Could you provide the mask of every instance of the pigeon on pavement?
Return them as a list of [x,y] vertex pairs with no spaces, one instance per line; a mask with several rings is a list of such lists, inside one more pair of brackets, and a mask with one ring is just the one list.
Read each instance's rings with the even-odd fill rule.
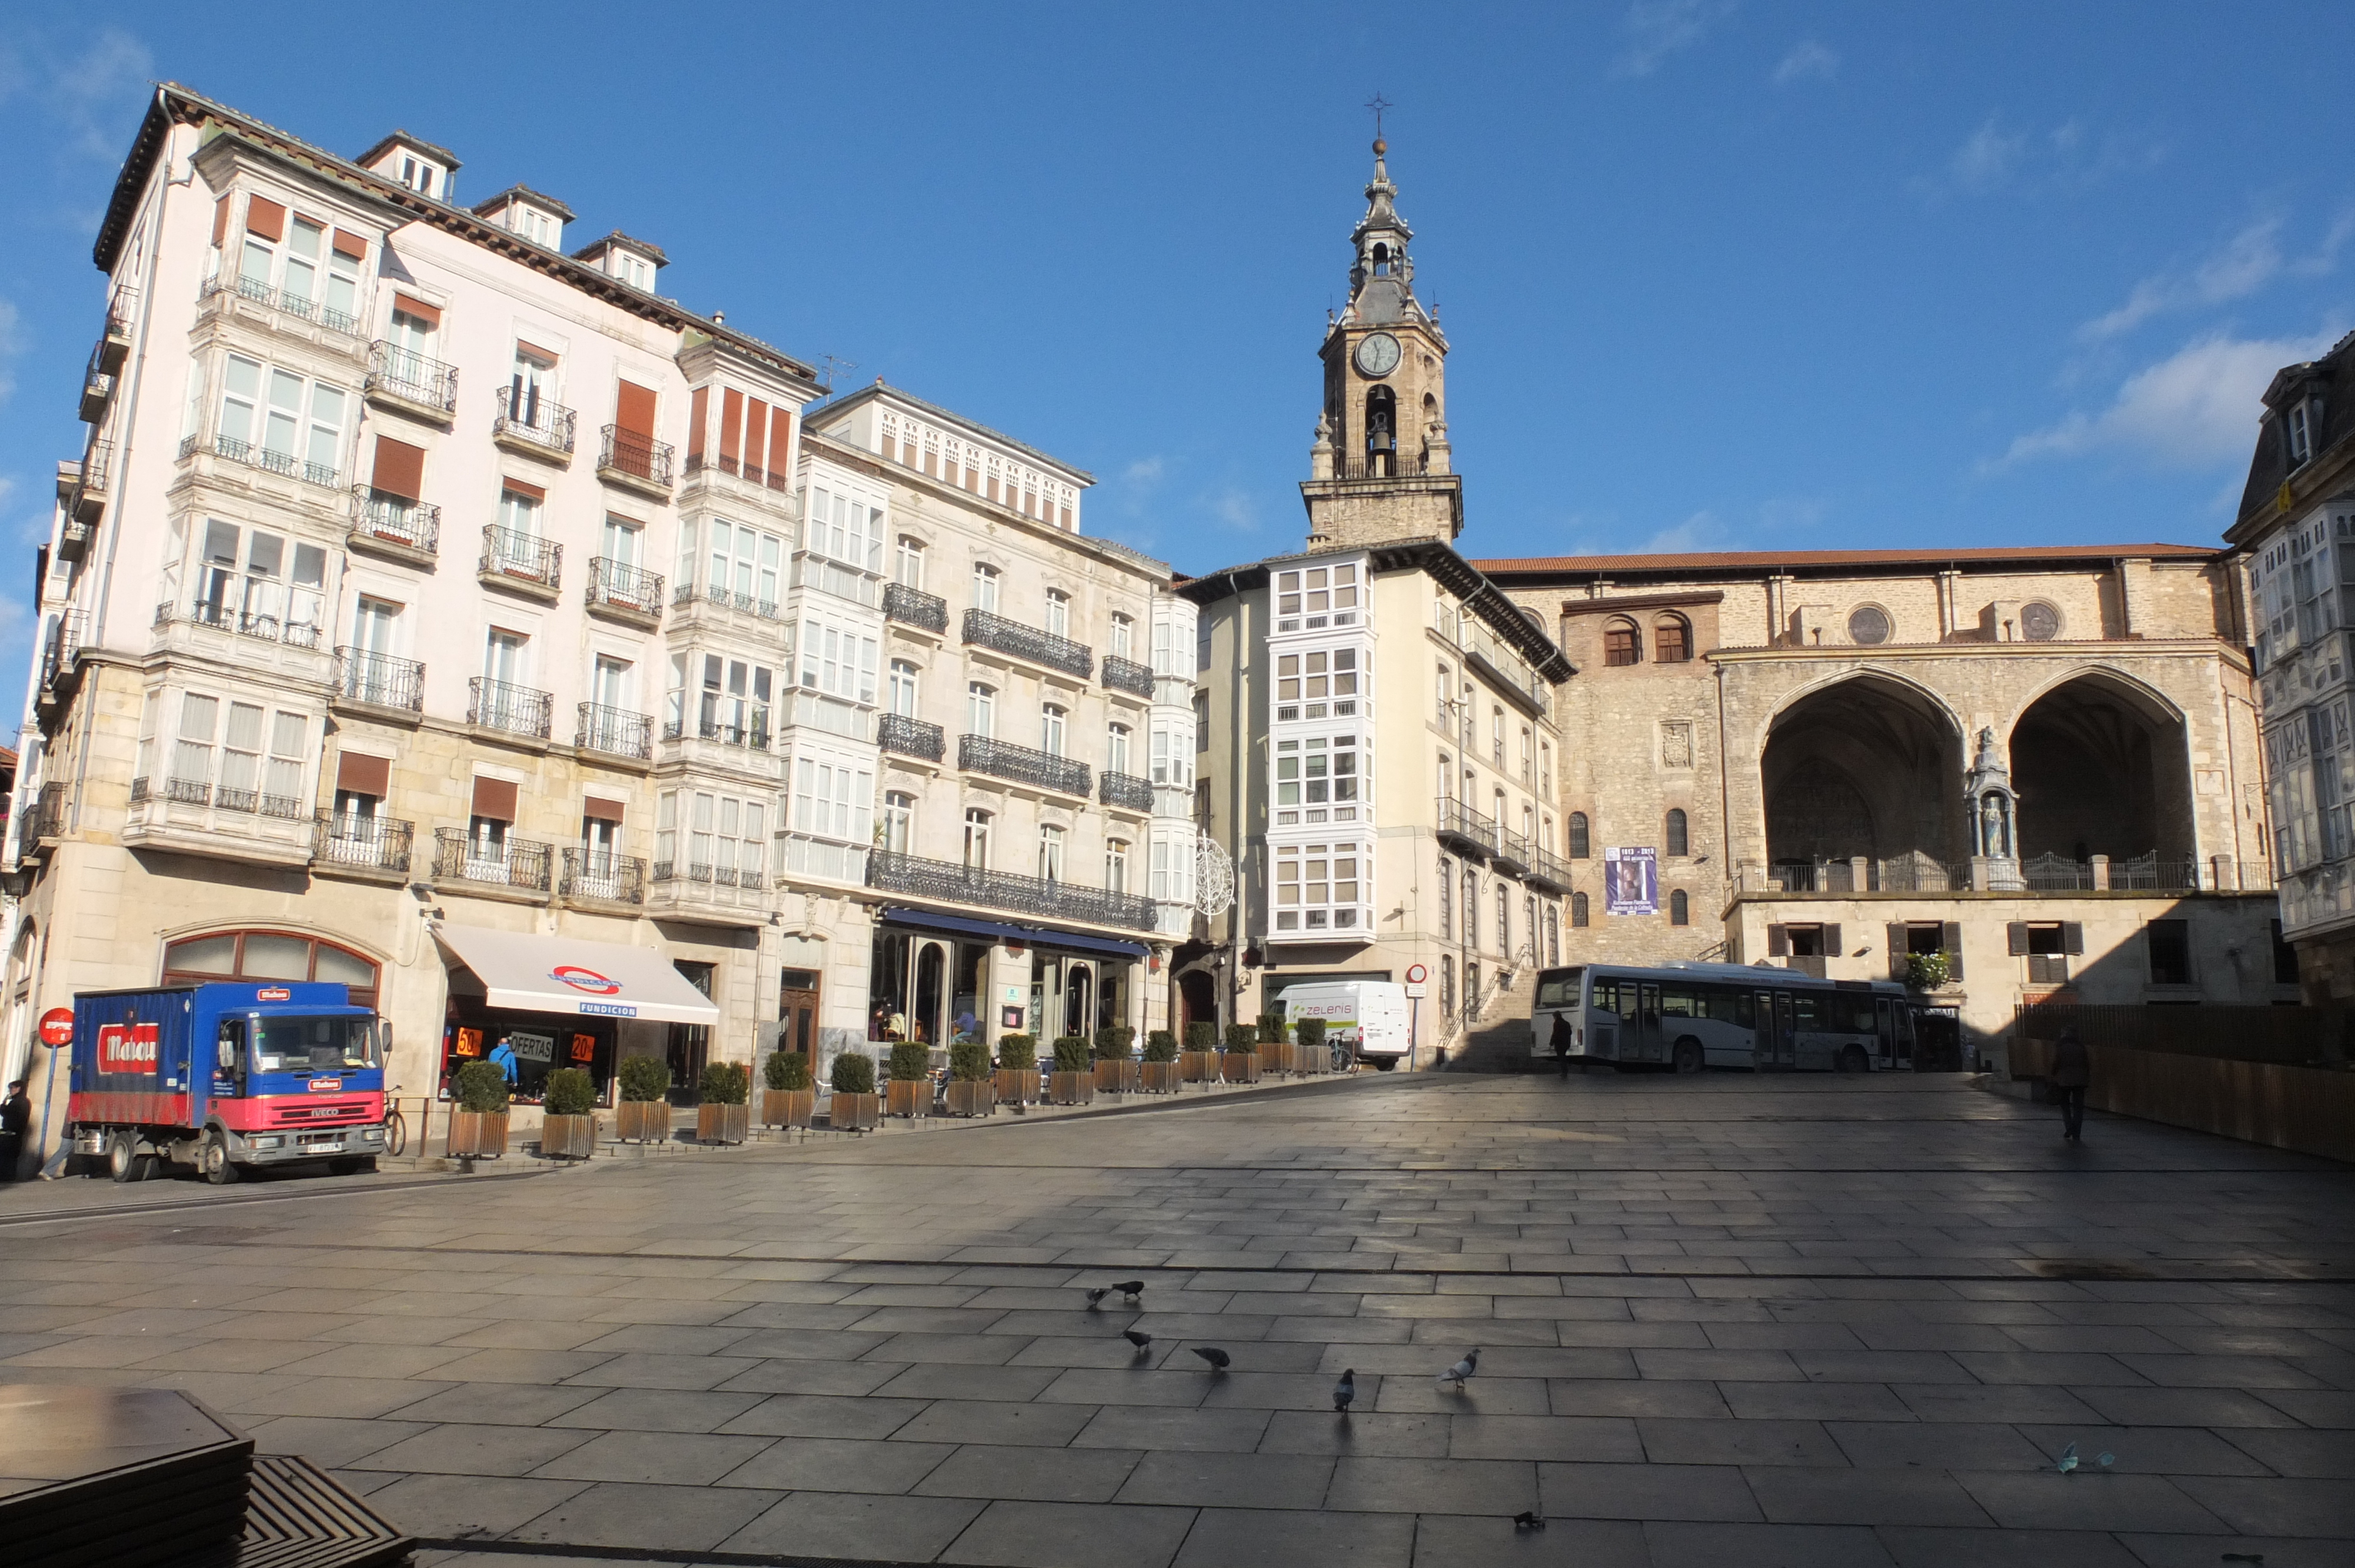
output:
[[1452,1382],[1457,1390],[1462,1390],[1467,1380],[1475,1374],[1480,1351],[1476,1348],[1468,1352],[1457,1362],[1435,1381],[1443,1383]]
[[1106,1295],[1110,1293],[1110,1287],[1089,1288],[1085,1293],[1088,1306],[1091,1310],[1095,1309]]
[[1543,1516],[1534,1511],[1524,1511],[1514,1516],[1513,1521],[1516,1531],[1542,1530],[1546,1525],[1546,1520]]
[[1346,1416],[1356,1396],[1353,1369],[1347,1369],[1333,1391],[1334,1404],[1337,1411]]
[[1136,1302],[1145,1286],[1142,1280],[1132,1280],[1114,1284],[1111,1288],[1119,1291],[1126,1302]]
[[1215,1347],[1194,1347],[1191,1352],[1207,1363],[1214,1373],[1222,1373],[1231,1363],[1231,1357],[1224,1350]]
[[1146,1351],[1152,1344],[1152,1335],[1133,1329],[1123,1330],[1123,1337],[1134,1345],[1139,1353]]

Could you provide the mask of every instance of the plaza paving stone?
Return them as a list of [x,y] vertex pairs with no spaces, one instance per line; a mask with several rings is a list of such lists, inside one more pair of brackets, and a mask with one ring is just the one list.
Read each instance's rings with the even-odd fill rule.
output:
[[[753,1145],[723,1154],[469,1177],[269,1181],[234,1189],[67,1181],[0,1191],[0,1380],[184,1387],[251,1430],[263,1451],[306,1454],[424,1539],[431,1565],[652,1556],[1056,1565],[1725,1564],[2211,1563],[2242,1552],[2275,1565],[2355,1562],[2355,1170],[2109,1117],[2070,1147],[2047,1112],[1950,1077],[1382,1077],[1101,1114]],[[1085,1287],[1140,1277],[1142,1299],[1085,1302]],[[1480,1370],[1460,1392],[1438,1374],[1473,1347]],[[1359,1391],[1346,1417],[1329,1401],[1344,1368]],[[1550,1516],[1544,1531],[1513,1530],[1524,1508]]]

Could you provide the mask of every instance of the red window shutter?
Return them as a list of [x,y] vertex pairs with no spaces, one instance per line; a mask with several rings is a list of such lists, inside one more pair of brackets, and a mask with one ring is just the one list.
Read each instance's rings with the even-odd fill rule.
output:
[[345,752],[339,756],[336,789],[379,799],[387,798],[389,791],[389,759]]
[[368,247],[366,237],[338,228],[334,232],[332,246],[337,254],[357,260],[365,258]]
[[784,476],[792,461],[791,413],[783,408],[773,408],[771,411],[769,458],[772,488],[784,489]]
[[900,461],[903,466],[913,468],[917,467],[916,446],[913,435],[904,437],[901,444]]
[[1072,526],[1071,510],[1068,507],[1061,507],[1060,511],[1060,526],[1065,530],[1070,530]]
[[709,387],[697,387],[692,390],[690,397],[690,420],[687,449],[690,464],[699,465],[705,448],[705,428],[708,421],[709,405]]
[[266,240],[276,241],[282,238],[285,213],[284,206],[254,195],[249,198],[246,220],[246,231]]
[[736,471],[741,447],[741,428],[742,414],[742,394],[731,388],[723,390],[720,432],[720,449],[721,467],[731,472]]
[[999,501],[999,480],[994,475],[987,478],[986,489],[986,499],[994,504]]
[[624,806],[623,802],[584,796],[583,804],[583,815],[586,820],[621,823],[624,819]]
[[764,467],[767,426],[769,408],[762,399],[748,398],[743,458],[748,475]]
[[502,489],[536,503],[544,503],[547,491],[542,487],[509,478],[502,478]]
[[517,344],[517,351],[521,354],[550,365],[556,364],[559,357],[554,351],[545,349],[525,341],[518,339]]
[[928,476],[937,476],[938,453],[929,448],[923,454],[922,471]]
[[472,815],[508,822],[515,821],[518,788],[517,783],[477,776],[473,781]]
[[429,330],[438,331],[442,324],[442,313],[439,308],[428,304],[410,296],[396,291],[394,301],[395,310],[422,322]]
[[222,247],[226,238],[229,214],[230,197],[224,196],[217,200],[212,236],[212,245],[216,248]]
[[618,384],[615,424],[620,430],[652,440],[655,429],[656,393],[652,389],[623,380]]
[[411,501],[417,501],[421,495],[421,469],[425,453],[422,448],[379,435],[377,440],[371,483],[377,490]]

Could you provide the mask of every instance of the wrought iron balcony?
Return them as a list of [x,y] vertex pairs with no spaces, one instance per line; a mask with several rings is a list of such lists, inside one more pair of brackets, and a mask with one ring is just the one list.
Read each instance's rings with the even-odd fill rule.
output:
[[421,712],[424,663],[346,646],[336,648],[334,694],[340,701],[416,713]]
[[455,367],[397,346],[383,339],[371,343],[364,391],[382,395],[421,408],[435,409],[446,415],[454,411],[458,371]]
[[497,885],[546,894],[550,886],[551,846],[546,843],[509,839],[498,842],[478,842],[465,830],[443,828],[436,831],[433,876],[438,880]]
[[500,388],[493,429],[495,439],[505,439],[561,457],[568,457],[574,450],[576,418],[574,411],[529,391],[518,399],[515,386]]
[[982,736],[967,734],[961,736],[958,767],[964,771],[985,773],[1017,783],[1082,798],[1090,794],[1091,770],[1085,764],[1033,748],[1013,745]]
[[359,329],[359,320],[349,313],[282,290],[273,289],[263,281],[224,272],[206,281],[200,288],[200,302],[222,295],[247,301],[304,321],[315,323],[341,334],[356,335]]
[[1150,812],[1154,802],[1154,786],[1147,779],[1106,770],[1101,775],[1100,800],[1106,805]]
[[1064,672],[1083,680],[1091,676],[1094,656],[1087,646],[987,611],[968,609],[964,615],[963,641]]
[[784,620],[782,605],[774,599],[763,599],[753,594],[737,592],[722,587],[700,586],[692,581],[681,581],[673,590],[671,602],[677,607],[688,606],[699,601],[725,609],[738,610],[772,620]]
[[134,285],[123,284],[117,287],[111,297],[97,353],[100,368],[109,374],[118,374],[129,352],[132,321],[140,291]]
[[365,486],[355,486],[352,540],[364,546],[370,540],[427,556],[437,554],[441,508]]
[[467,719],[470,724],[545,740],[550,736],[552,697],[550,694],[483,677],[469,678],[470,694]]
[[911,625],[936,633],[944,633],[948,623],[947,606],[944,599],[897,582],[885,584],[883,606],[887,619]]
[[609,609],[628,617],[658,620],[663,610],[664,577],[607,557],[598,556],[591,558],[586,602],[591,608]]
[[652,758],[653,720],[651,716],[583,701],[578,705],[576,747],[641,759]]
[[657,861],[652,866],[652,880],[657,884],[683,883],[728,887],[754,892],[763,891],[767,885],[766,874],[758,868],[742,868],[696,862]]
[[688,479],[708,471],[719,471],[778,492],[789,492],[793,489],[791,471],[787,468],[772,467],[765,469],[757,464],[743,462],[733,455],[707,453],[691,454],[686,460],[684,472]]
[[667,490],[673,482],[675,447],[641,433],[630,431],[614,425],[602,426],[599,464],[600,474],[629,480]]
[[62,677],[70,674],[85,634],[88,612],[79,609],[65,611],[50,629],[42,647],[39,685],[45,690],[57,688]]
[[80,521],[95,524],[102,513],[112,478],[113,442],[100,439],[90,445],[80,464],[69,502],[69,514]]
[[944,754],[944,731],[941,726],[907,715],[887,714],[879,715],[878,723],[878,744],[881,751],[938,763]]
[[[292,454],[253,445],[245,440],[218,432],[209,446],[214,456],[243,464],[324,488],[340,488],[340,471],[334,467],[294,458]],[[182,440],[177,456],[185,460],[204,448],[200,437],[191,436]]]
[[1436,809],[1437,833],[1443,842],[1463,854],[1484,859],[1495,853],[1497,848],[1497,825],[1490,819],[1455,798],[1443,796],[1438,800]]
[[762,751],[767,749],[772,738],[764,720],[749,726],[727,723],[707,715],[690,723],[669,721],[663,726],[662,738],[667,743],[690,738]]
[[312,622],[285,620],[276,614],[240,609],[232,604],[199,600],[183,612],[169,603],[158,604],[155,623],[160,628],[179,620],[240,635],[304,649],[319,649],[322,641],[321,629]]
[[508,580],[553,593],[560,587],[561,546],[519,531],[493,524],[485,525],[479,572],[486,577]]
[[1149,698],[1153,695],[1155,676],[1151,666],[1133,660],[1107,654],[1103,661],[1102,681],[1106,687]]
[[316,813],[314,851],[315,860],[327,864],[405,874],[409,872],[413,838],[413,823],[408,821],[322,810]]
[[49,781],[41,785],[34,804],[33,814],[34,838],[48,839],[59,837],[63,834],[66,817],[66,785],[61,781]]
[[1523,835],[1507,829],[1498,823],[1496,832],[1496,847],[1493,863],[1498,872],[1508,875],[1519,876],[1526,874],[1534,858],[1534,846]]
[[643,859],[613,855],[575,847],[562,849],[560,892],[562,897],[633,904],[644,903],[646,864]]
[[1568,863],[1551,852],[1540,847],[1535,849],[1524,877],[1531,885],[1557,894],[1568,892],[1571,888],[1571,870]]
[[1155,906],[1151,898],[1011,874],[990,871],[879,849],[868,853],[867,885],[881,891],[987,907],[1048,918],[1148,931],[1155,927]]

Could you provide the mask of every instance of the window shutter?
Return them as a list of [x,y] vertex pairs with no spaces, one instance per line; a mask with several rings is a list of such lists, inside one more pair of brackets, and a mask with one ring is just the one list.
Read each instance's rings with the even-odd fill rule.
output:
[[769,408],[764,401],[757,397],[747,399],[743,454],[744,465],[748,474],[765,467],[766,431]]
[[719,446],[721,466],[731,471],[735,470],[741,448],[741,429],[743,397],[740,392],[731,388],[723,390],[720,421]]
[[510,478],[502,478],[502,490],[535,503],[544,503],[547,491],[542,487]]
[[383,800],[389,793],[389,759],[346,752],[339,755],[336,786],[338,789]]
[[1890,978],[1902,980],[1907,976],[1910,936],[1909,928],[1905,924],[1891,923],[1885,927],[1889,962]]
[[2084,950],[2083,924],[2078,922],[2064,922],[2062,927],[2063,952],[2072,955],[2082,955]]
[[911,468],[917,467],[916,442],[912,430],[903,433],[900,452],[900,461],[902,465]]
[[282,205],[254,195],[249,198],[246,220],[246,231],[267,240],[275,241],[282,239],[285,210]]
[[394,298],[394,307],[399,312],[415,318],[424,323],[430,330],[438,331],[442,324],[442,310],[406,294],[396,292]]
[[792,455],[790,411],[782,407],[772,408],[769,447],[769,466],[773,473],[789,468]]
[[1946,922],[1942,924],[1941,947],[1948,957],[1950,978],[1957,981],[1963,978],[1962,927],[1958,922]]
[[368,247],[366,237],[337,228],[334,232],[332,245],[336,253],[356,260],[365,259]]
[[2007,924],[2008,952],[2014,957],[2025,955],[2030,951],[2029,928],[2025,922],[2011,922]]
[[371,482],[375,489],[413,502],[421,495],[421,467],[425,453],[421,448],[380,435],[377,439]]
[[1828,959],[1838,958],[1844,954],[1845,949],[1842,938],[1842,927],[1838,924],[1826,924],[1821,928],[1824,956]]
[[615,422],[620,430],[651,440],[655,430],[656,395],[653,389],[623,380],[618,385]]
[[709,387],[696,387],[690,395],[689,427],[687,447],[690,466],[699,466],[705,450],[709,405]]
[[624,819],[624,806],[623,802],[604,800],[592,797],[583,797],[583,815],[586,820],[621,823]]
[[477,776],[473,782],[472,812],[474,816],[510,822],[515,821],[518,786],[514,782]]
[[218,249],[223,245],[226,238],[229,221],[230,199],[227,195],[217,199],[212,235],[212,245]]
[[1067,506],[1060,507],[1060,526],[1066,531],[1070,530],[1072,525],[1071,509]]
[[1787,927],[1782,924],[1771,924],[1766,927],[1769,957],[1788,957],[1789,949]]

